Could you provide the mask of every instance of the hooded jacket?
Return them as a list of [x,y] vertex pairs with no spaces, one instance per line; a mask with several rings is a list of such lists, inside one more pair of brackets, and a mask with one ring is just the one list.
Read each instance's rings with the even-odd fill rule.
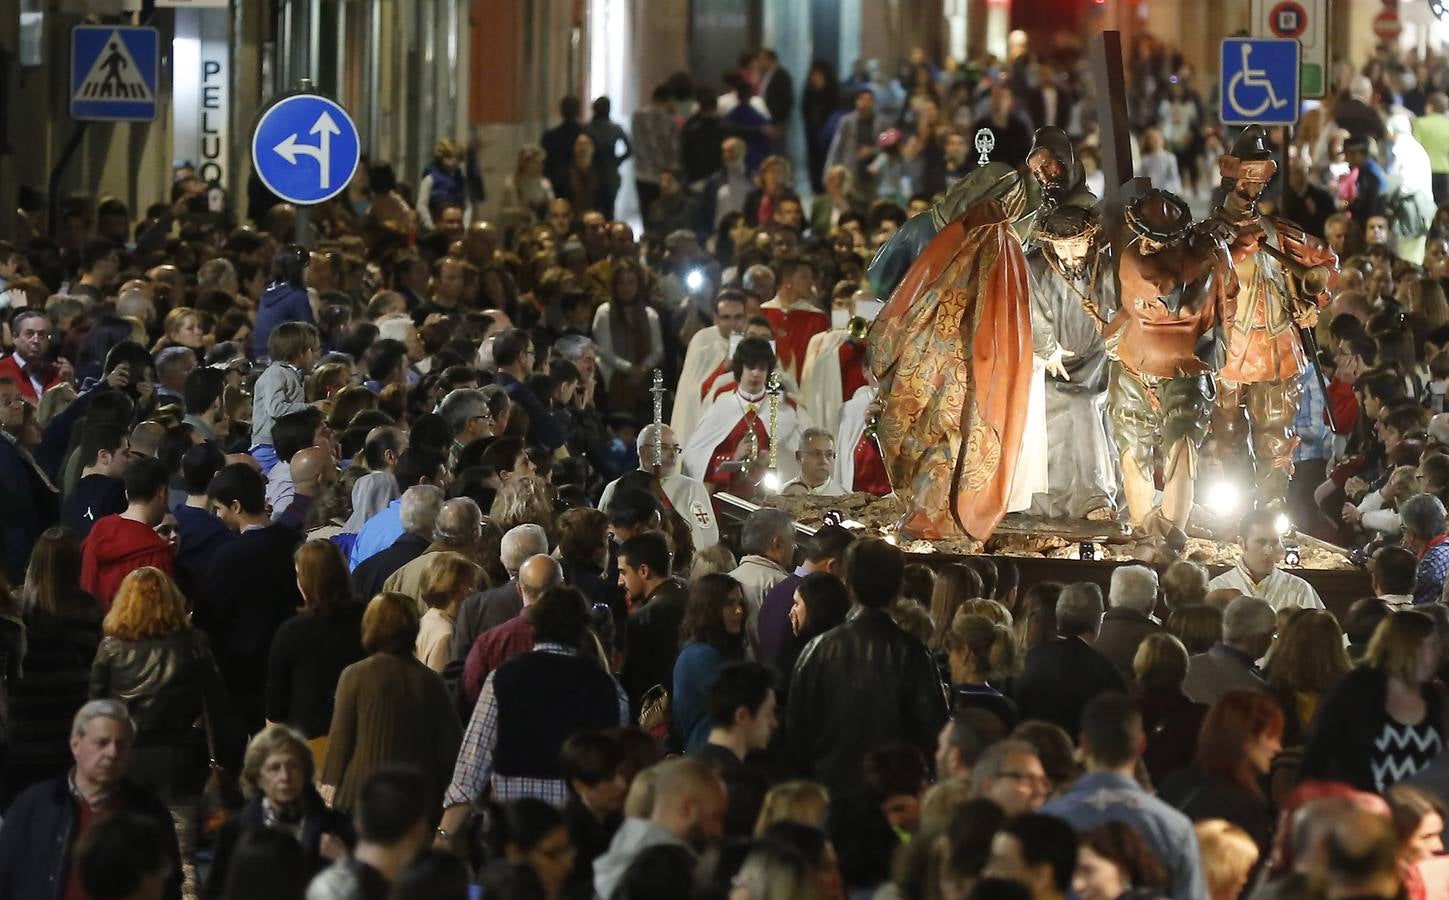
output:
[[252,351],[255,358],[267,357],[267,344],[270,333],[276,326],[284,322],[293,321],[314,322],[308,294],[305,289],[286,282],[273,282],[268,284],[260,299],[252,336]]
[[626,818],[615,835],[608,850],[594,861],[594,887],[599,897],[611,897],[629,866],[645,850],[656,845],[676,845],[688,849],[688,845],[673,834],[650,820],[639,818]]
[[146,525],[113,514],[103,517],[95,523],[82,546],[82,560],[80,580],[82,588],[99,599],[107,612],[123,578],[133,570],[147,566],[153,566],[174,577],[174,555],[171,546]]

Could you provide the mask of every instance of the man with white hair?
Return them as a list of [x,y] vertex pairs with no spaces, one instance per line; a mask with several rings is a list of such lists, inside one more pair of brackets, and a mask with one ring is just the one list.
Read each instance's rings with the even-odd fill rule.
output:
[[455,463],[462,450],[475,440],[493,435],[492,419],[487,395],[482,389],[461,388],[450,392],[444,397],[437,411],[448,427],[452,438],[450,454],[451,465]]
[[547,536],[541,527],[535,524],[522,524],[510,529],[502,538],[500,550],[501,561],[510,576],[509,582],[466,598],[460,608],[455,622],[451,648],[451,659],[455,662],[465,661],[469,650],[480,634],[517,616],[523,608],[523,602],[519,589],[519,571],[530,557],[547,554],[549,550]]
[[1141,565],[1128,565],[1116,568],[1112,573],[1108,598],[1109,607],[1104,616],[1094,648],[1111,662],[1129,685],[1133,682],[1133,660],[1140,645],[1149,635],[1163,631],[1162,626],[1151,617],[1158,595],[1158,576],[1152,569]]
[[821,428],[805,428],[795,455],[799,471],[798,476],[784,483],[781,489],[782,494],[806,494],[837,497],[845,495],[847,491],[834,477],[836,458],[835,440],[833,434]]
[[[663,490],[671,506],[689,523],[696,551],[719,543],[719,530],[708,491],[702,482],[678,472],[678,461],[681,448],[677,440],[675,430],[669,426],[656,426],[651,423],[640,430],[636,442],[641,471],[653,473],[656,446],[660,457],[658,476]],[[606,509],[621,479],[616,479],[605,486],[597,508]]]
[[377,321],[378,340],[397,340],[405,345],[408,364],[407,383],[412,384],[419,380],[419,364],[426,359],[426,351],[420,339],[417,328],[411,318],[405,314],[384,316]]
[[1437,603],[1441,597],[1449,566],[1449,526],[1446,522],[1446,511],[1442,502],[1432,494],[1422,493],[1410,498],[1401,505],[1400,510],[1404,533],[1404,545],[1416,554],[1419,560],[1414,591],[1414,603],[1418,605]]
[[165,837],[166,850],[172,864],[164,895],[169,900],[180,900],[182,879],[179,848],[170,811],[155,795],[127,778],[127,766],[136,733],[135,725],[122,701],[98,698],[83,705],[73,719],[69,745],[75,765],[68,771],[30,786],[16,797],[7,811],[0,832],[0,896],[14,898],[86,897],[73,863],[77,848],[95,821],[122,810],[151,820]]
[[1277,567],[1285,555],[1277,516],[1271,511],[1259,509],[1246,514],[1241,523],[1240,532],[1241,556],[1236,566],[1211,580],[1208,586],[1209,593],[1226,588],[1237,589],[1242,595],[1257,597],[1269,603],[1275,611],[1286,606],[1323,609],[1324,605],[1314,588],[1305,580]]
[[366,602],[383,589],[385,584],[399,569],[418,558],[428,549],[443,503],[443,492],[436,485],[420,484],[405,490],[400,499],[400,520],[403,531],[390,546],[365,560],[351,573],[355,595]]
[[764,598],[774,586],[789,577],[793,570],[796,543],[795,520],[789,512],[761,507],[750,514],[741,530],[740,547],[743,554],[737,567],[728,574],[741,584],[746,605],[746,625],[750,646],[760,659],[758,623],[759,614]]
[[1267,685],[1255,662],[1266,654],[1272,644],[1276,630],[1276,615],[1272,606],[1257,597],[1240,596],[1229,604],[1224,612],[1222,640],[1203,653],[1190,657],[1187,675],[1182,687],[1189,700],[1210,706],[1228,691],[1248,691],[1267,692]]
[[482,534],[483,515],[476,501],[465,496],[443,502],[435,517],[431,533],[431,541],[420,554],[394,571],[383,583],[381,590],[405,594],[417,602],[420,616],[425,615],[428,607],[423,601],[424,572],[435,553],[449,551],[458,553],[477,562],[479,544]]

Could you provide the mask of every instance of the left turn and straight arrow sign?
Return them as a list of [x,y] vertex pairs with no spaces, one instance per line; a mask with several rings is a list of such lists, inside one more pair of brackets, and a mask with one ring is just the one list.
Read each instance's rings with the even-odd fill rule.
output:
[[279,99],[260,114],[252,142],[252,156],[256,172],[266,186],[282,200],[301,205],[312,205],[330,199],[346,187],[360,159],[360,143],[356,126],[343,108],[331,99],[312,93],[294,93]]

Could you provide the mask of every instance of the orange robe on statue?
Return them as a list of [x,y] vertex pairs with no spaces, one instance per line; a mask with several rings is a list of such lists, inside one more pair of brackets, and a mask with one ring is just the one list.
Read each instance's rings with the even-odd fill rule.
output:
[[943,227],[916,259],[882,311],[870,334],[871,366],[880,381],[879,395],[885,405],[876,429],[891,482],[910,504],[901,526],[911,534],[928,539],[966,534],[980,541],[989,537],[1004,517],[1021,448],[1033,370],[1028,271],[1020,240],[1013,227],[1012,205],[992,200],[970,208],[964,217]]

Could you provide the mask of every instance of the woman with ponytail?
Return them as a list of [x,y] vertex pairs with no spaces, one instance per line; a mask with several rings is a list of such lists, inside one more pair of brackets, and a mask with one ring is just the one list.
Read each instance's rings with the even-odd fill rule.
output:
[[950,666],[952,707],[956,712],[963,708],[978,707],[992,712],[1010,729],[1015,727],[1018,717],[1016,704],[990,683],[1010,678],[1017,669],[1016,640],[1011,629],[996,623],[985,616],[964,611],[955,615],[945,636],[945,644]]

